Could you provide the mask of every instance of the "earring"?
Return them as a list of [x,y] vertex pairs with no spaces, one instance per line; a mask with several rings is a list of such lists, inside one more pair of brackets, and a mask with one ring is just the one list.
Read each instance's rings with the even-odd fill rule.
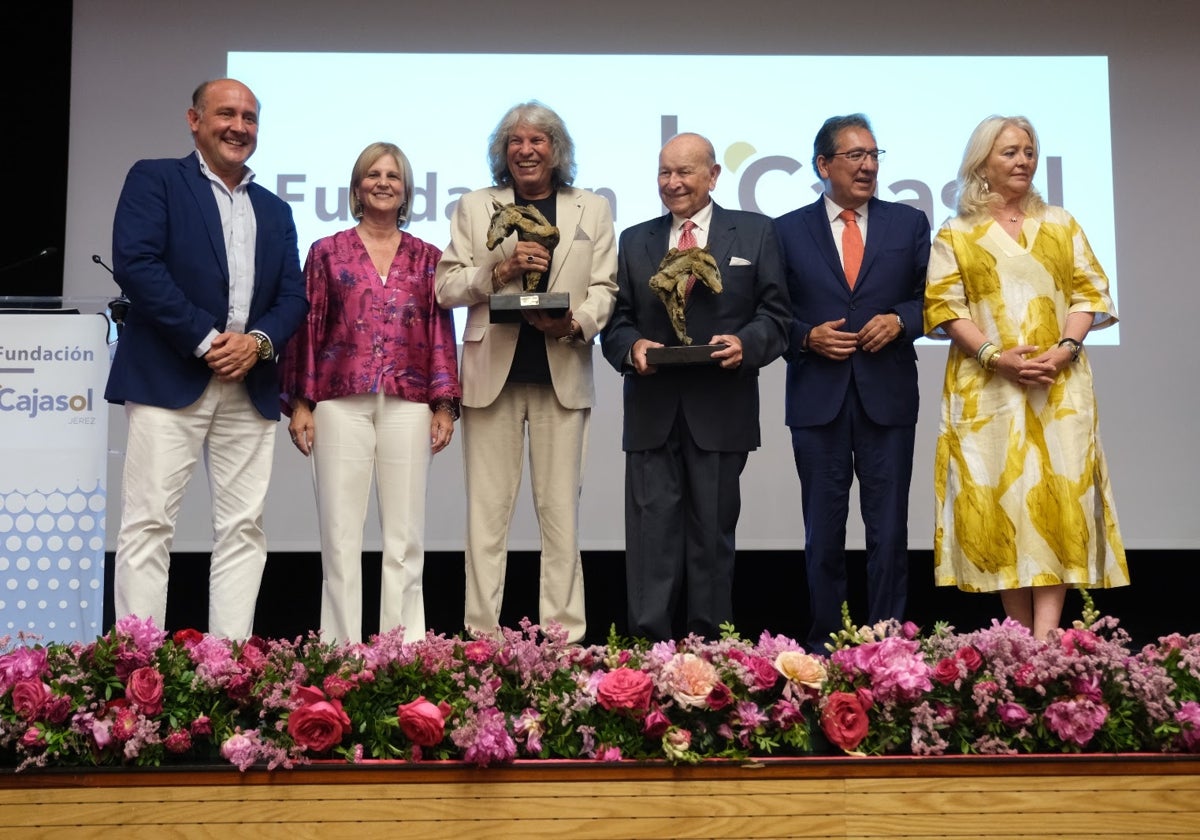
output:
[[987,178],[985,176],[982,180],[983,185],[983,189],[985,193],[990,192],[990,184]]

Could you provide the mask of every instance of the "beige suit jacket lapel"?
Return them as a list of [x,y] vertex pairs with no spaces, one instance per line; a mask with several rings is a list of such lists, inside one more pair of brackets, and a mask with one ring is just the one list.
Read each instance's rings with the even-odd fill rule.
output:
[[570,187],[558,190],[556,204],[556,225],[560,234],[559,242],[553,253],[550,279],[547,285],[548,290],[553,289],[575,240],[576,231],[579,229],[583,211],[582,203],[578,192]]

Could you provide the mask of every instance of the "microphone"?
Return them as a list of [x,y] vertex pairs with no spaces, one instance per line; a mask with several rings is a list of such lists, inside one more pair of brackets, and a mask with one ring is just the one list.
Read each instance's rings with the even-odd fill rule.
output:
[[51,246],[45,248],[34,254],[24,257],[13,262],[0,267],[0,274],[26,265],[42,259],[56,255],[60,250],[55,247]]
[[[112,322],[118,326],[118,331],[123,326],[131,304],[128,298],[123,293],[118,297],[108,302],[108,307]],[[99,254],[93,254],[91,258],[93,262],[106,270],[110,275],[114,274],[113,269],[106,264]]]

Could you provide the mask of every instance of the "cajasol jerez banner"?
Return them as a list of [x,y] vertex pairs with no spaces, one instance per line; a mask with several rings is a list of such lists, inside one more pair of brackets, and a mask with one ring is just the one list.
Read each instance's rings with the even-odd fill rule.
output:
[[109,366],[108,321],[103,314],[0,314],[0,637],[22,633],[40,636],[42,641],[90,641],[102,633],[108,408],[102,396]]

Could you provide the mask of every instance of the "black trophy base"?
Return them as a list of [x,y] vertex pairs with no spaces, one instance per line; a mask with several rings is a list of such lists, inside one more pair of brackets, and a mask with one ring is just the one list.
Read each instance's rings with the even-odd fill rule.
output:
[[522,322],[524,312],[537,310],[552,318],[562,318],[569,310],[569,292],[529,292],[523,293],[491,294],[489,298],[490,322],[496,323]]
[[713,353],[729,346],[725,344],[708,344],[702,345],[685,345],[646,348],[646,360],[648,364],[659,366],[719,364],[719,360],[711,358]]

